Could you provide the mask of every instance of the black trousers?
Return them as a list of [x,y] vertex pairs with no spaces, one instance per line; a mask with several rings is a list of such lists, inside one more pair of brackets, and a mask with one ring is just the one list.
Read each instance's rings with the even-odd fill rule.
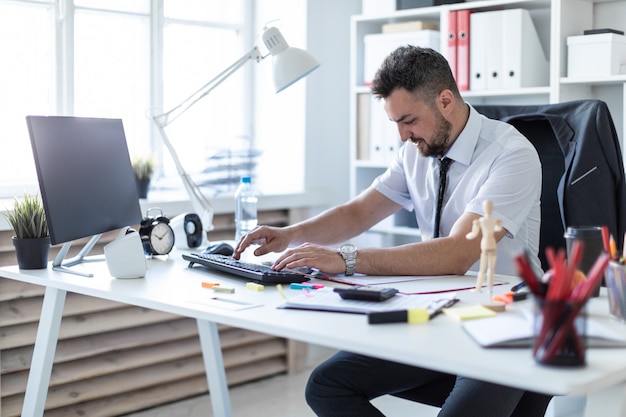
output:
[[306,389],[306,401],[317,415],[323,417],[379,417],[384,415],[370,403],[371,399],[387,394],[441,408],[438,417],[540,417],[544,415],[551,396],[458,376],[406,365],[347,352],[339,352],[316,368],[311,374]]

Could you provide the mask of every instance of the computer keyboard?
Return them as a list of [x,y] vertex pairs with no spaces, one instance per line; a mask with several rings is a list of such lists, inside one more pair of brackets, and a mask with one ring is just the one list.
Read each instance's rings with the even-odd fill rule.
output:
[[204,266],[210,268],[229,273],[239,277],[265,284],[294,283],[302,282],[310,280],[305,275],[290,271],[274,271],[268,266],[240,261],[228,256],[217,254],[191,253],[182,255],[183,259],[189,261],[189,268],[195,264],[199,264]]

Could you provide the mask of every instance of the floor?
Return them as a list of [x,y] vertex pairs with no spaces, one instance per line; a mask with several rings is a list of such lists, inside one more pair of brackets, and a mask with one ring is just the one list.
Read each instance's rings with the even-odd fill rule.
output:
[[[234,417],[316,417],[305,402],[303,393],[305,385],[312,367],[291,375],[281,375],[241,385],[230,389],[231,403]],[[209,395],[204,395],[170,404],[128,415],[124,417],[213,417]],[[431,417],[436,415],[436,409],[393,397],[384,397],[374,400],[374,404],[386,415],[397,417]]]

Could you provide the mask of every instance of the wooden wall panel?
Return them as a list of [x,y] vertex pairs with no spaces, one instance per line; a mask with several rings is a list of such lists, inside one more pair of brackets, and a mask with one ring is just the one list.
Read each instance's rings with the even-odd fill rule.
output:
[[[153,310],[116,303],[68,292],[46,405],[46,417],[77,415],[100,417],[115,416],[206,393],[208,389],[195,320]],[[0,278],[0,416],[11,417],[20,415],[44,291],[42,287]],[[297,369],[304,356],[303,344],[251,331],[221,325],[219,329],[228,383],[234,385]],[[233,215],[215,216],[215,229],[208,238],[214,240],[231,239],[234,234]],[[258,213],[262,224],[284,225],[292,220],[293,215],[287,209]],[[0,265],[16,264],[9,232],[0,232]],[[102,253],[102,246],[113,238],[114,234],[103,235],[93,253]],[[54,247],[51,253],[51,259],[60,248]],[[78,242],[72,250],[77,251],[82,245]]]

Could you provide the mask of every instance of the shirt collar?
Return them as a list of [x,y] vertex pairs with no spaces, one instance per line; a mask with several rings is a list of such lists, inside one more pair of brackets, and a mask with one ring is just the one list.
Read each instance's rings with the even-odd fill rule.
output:
[[478,112],[467,102],[470,111],[468,120],[465,126],[445,156],[465,165],[469,165],[472,159],[472,155],[478,141],[479,135],[481,129],[482,121]]

